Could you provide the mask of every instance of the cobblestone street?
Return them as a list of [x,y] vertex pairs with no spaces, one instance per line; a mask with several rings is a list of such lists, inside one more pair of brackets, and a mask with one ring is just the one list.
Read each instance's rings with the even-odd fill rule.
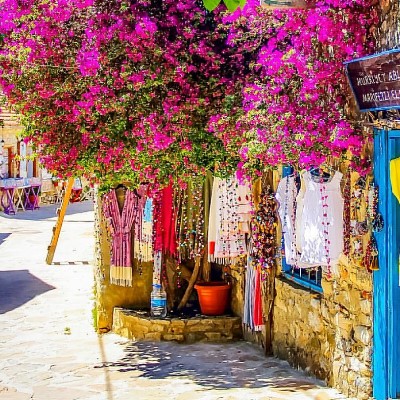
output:
[[289,367],[287,363],[273,358],[266,358],[258,348],[245,342],[222,345],[201,344],[183,345],[168,343],[132,342],[113,334],[98,336],[94,331],[92,322],[93,290],[92,262],[93,258],[93,214],[91,202],[70,204],[54,260],[56,265],[48,266],[44,262],[55,219],[55,206],[44,206],[39,210],[19,213],[15,216],[0,215],[0,399],[9,400],[142,400],[171,399],[176,400],[219,399],[262,400],[273,399],[324,400],[345,398],[336,391],[325,387],[323,383]]

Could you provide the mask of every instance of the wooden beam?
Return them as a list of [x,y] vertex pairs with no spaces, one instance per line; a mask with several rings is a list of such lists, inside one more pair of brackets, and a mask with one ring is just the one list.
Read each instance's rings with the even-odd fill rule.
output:
[[187,288],[185,293],[179,305],[178,306],[178,310],[179,310],[186,306],[186,304],[188,301],[193,290],[195,284],[199,275],[199,273],[201,265],[201,257],[196,257],[195,264],[195,266]]
[[46,263],[50,265],[52,264],[59,237],[69,201],[71,195],[72,189],[74,182],[74,178],[72,177],[68,179],[63,199],[60,207],[57,211],[58,218],[57,219],[56,224],[53,228],[53,235],[49,246],[48,247],[48,251],[46,259]]

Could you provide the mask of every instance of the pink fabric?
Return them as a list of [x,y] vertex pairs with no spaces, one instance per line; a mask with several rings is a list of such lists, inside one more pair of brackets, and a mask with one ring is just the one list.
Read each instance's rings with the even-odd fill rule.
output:
[[122,212],[119,211],[119,207],[115,190],[113,190],[103,197],[103,212],[111,229],[112,239],[112,253],[111,264],[115,266],[132,267],[131,252],[131,230],[134,222],[137,217],[138,207],[138,197],[131,191],[126,189],[125,199]]
[[262,307],[261,285],[261,278],[260,273],[257,269],[256,273],[255,282],[254,304],[253,317],[255,326],[262,326],[264,322],[263,320]]
[[154,249],[155,252],[160,251],[165,254],[169,254],[173,256],[177,256],[177,242],[175,229],[176,223],[175,213],[173,203],[173,192],[172,183],[169,186],[161,190],[155,201],[155,209],[154,232],[155,230]]

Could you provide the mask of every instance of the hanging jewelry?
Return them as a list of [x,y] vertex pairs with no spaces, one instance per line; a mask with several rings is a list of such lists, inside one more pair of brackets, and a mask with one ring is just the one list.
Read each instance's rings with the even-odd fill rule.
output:
[[375,270],[379,270],[378,259],[378,251],[376,242],[372,234],[371,236],[366,249],[366,254],[364,260],[364,264],[369,272],[371,272]]
[[330,224],[328,216],[328,195],[326,189],[325,182],[321,171],[320,180],[320,192],[322,208],[323,208],[322,213],[323,236],[324,240],[324,244],[325,256],[327,264],[327,275],[329,279],[331,276],[331,267],[330,262],[331,264],[330,253],[330,243],[331,245],[329,234],[329,230]]
[[384,222],[382,214],[378,212],[379,190],[378,186],[377,186],[373,184],[371,186],[371,194],[368,196],[371,197],[371,211],[370,215],[372,226],[373,233],[374,232],[381,232],[384,226]]
[[343,192],[344,204],[343,215],[344,229],[343,234],[344,232],[344,247],[343,252],[346,256],[350,256],[351,246],[351,172],[349,168],[347,171],[344,188]]
[[271,268],[275,267],[275,259],[277,254],[276,243],[276,232],[277,224],[276,203],[274,194],[269,185],[262,192],[260,198],[260,202],[252,221],[251,253],[253,266],[260,269],[262,275],[262,279],[266,279],[266,276]]

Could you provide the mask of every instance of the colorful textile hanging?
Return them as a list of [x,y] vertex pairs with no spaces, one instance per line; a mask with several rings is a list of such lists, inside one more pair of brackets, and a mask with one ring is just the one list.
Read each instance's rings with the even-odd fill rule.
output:
[[263,319],[262,306],[261,283],[261,275],[259,270],[257,269],[255,272],[255,280],[254,303],[253,316],[254,324],[254,328],[256,331],[260,331],[262,327],[264,322]]
[[255,279],[255,269],[250,265],[252,264],[251,257],[248,257],[246,268],[245,283],[244,309],[243,312],[243,323],[249,327],[254,331],[254,322],[253,317],[254,305]]
[[172,183],[169,186],[161,190],[154,199],[154,252],[160,251],[164,254],[175,256],[177,255],[176,222],[176,218],[173,200],[173,192]]
[[132,227],[138,215],[138,196],[130,190],[126,189],[124,203],[120,212],[116,192],[114,189],[103,197],[103,213],[105,217],[112,236],[112,249],[111,256],[110,279],[111,283],[120,286],[132,286],[131,234]]
[[336,264],[343,249],[343,214],[344,202],[341,192],[340,183],[343,175],[336,170],[330,180],[325,182],[319,179],[315,181],[310,171],[307,171],[304,175],[304,179],[306,186],[300,230],[297,234],[301,236],[301,251],[300,262],[306,264],[310,267],[319,266],[327,266],[328,272],[331,266]]
[[141,223],[141,230],[135,231],[135,235],[138,232],[137,239],[138,248],[136,252],[138,260],[141,262],[148,262],[153,260],[153,218],[152,205],[153,203],[151,198],[146,198],[145,205],[143,211],[143,219]]
[[251,257],[249,255],[247,262],[246,270],[245,287],[245,299],[244,304],[243,323],[248,326],[251,330],[256,331],[261,331],[264,322],[262,312],[262,304],[261,287],[260,274],[257,270],[253,268],[252,264],[253,264]]
[[137,259],[138,270],[141,275],[142,272],[142,263],[152,261],[153,259],[153,247],[152,240],[153,242],[152,215],[152,200],[147,197],[147,186],[143,185],[137,190],[138,201],[137,206],[138,209],[134,223],[134,247],[133,245],[134,253],[134,259]]
[[221,264],[229,264],[233,262],[235,258],[247,253],[246,236],[249,232],[249,225],[251,217],[252,208],[250,187],[246,185],[240,185],[235,177],[225,180],[216,177],[214,180],[210,209],[208,235],[208,255],[209,261]]
[[203,193],[203,177],[200,176],[188,182],[186,189],[177,189],[176,192],[177,227],[177,233],[179,242],[178,251],[178,261],[190,260],[200,256],[203,252],[204,246],[204,209],[202,191]]
[[269,184],[267,187],[262,189],[257,209],[252,221],[251,247],[250,251],[253,261],[253,265],[262,273],[266,273],[270,269],[275,267],[276,247],[277,212],[276,211],[277,205],[274,194]]

